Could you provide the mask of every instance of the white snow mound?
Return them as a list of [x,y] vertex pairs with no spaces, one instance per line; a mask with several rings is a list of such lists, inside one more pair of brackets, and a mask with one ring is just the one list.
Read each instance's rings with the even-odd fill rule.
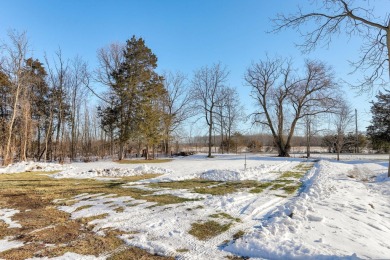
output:
[[201,173],[199,177],[202,179],[205,179],[215,181],[229,181],[252,180],[261,180],[269,176],[263,175],[270,172],[274,166],[267,165],[261,164],[261,165],[243,170],[220,169],[207,170]]
[[0,168],[0,174],[5,173],[11,173],[28,172],[41,171],[48,172],[50,171],[65,170],[73,168],[69,165],[65,165],[53,163],[33,162],[31,161],[27,162],[23,161],[25,162],[20,162],[9,165],[8,166],[4,168]]
[[92,169],[85,171],[78,172],[76,171],[65,171],[52,175],[52,177],[57,178],[84,178],[107,177],[118,177],[133,176],[147,174],[164,174],[171,173],[171,171],[163,168],[155,167],[151,167],[146,165],[142,165],[132,169],[126,168],[119,168],[115,167],[98,169]]

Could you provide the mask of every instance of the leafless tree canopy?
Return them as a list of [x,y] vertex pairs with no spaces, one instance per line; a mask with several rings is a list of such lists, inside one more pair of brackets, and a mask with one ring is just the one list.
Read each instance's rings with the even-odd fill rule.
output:
[[[390,76],[390,15],[388,12],[385,17],[379,18],[375,15],[372,7],[354,7],[353,1],[343,0],[326,0],[324,1],[314,1],[315,9],[322,11],[316,12],[303,12],[300,7],[295,14],[278,14],[273,21],[275,26],[273,31],[276,32],[286,28],[292,28],[299,31],[304,41],[298,45],[304,52],[309,52],[320,45],[329,46],[334,36],[344,33],[351,37],[355,35],[361,36],[363,42],[361,46],[360,55],[352,64],[354,68],[363,70],[364,74],[363,78],[357,86],[362,92],[374,89],[374,83],[384,86]],[[310,22],[314,23],[314,28],[305,26]],[[369,6],[370,1],[364,1]],[[382,79],[383,76],[388,79]]]
[[342,149],[345,144],[345,138],[347,129],[351,126],[351,124],[353,121],[353,113],[352,109],[348,103],[347,101],[343,100],[340,104],[339,108],[337,112],[333,114],[333,124],[335,128],[335,130],[334,141],[337,154],[337,160],[341,159],[340,158],[340,153]]
[[221,63],[217,63],[210,67],[205,66],[195,72],[192,82],[193,91],[192,92],[192,98],[195,102],[195,110],[202,114],[204,118],[209,129],[209,148],[208,157],[211,157],[212,135],[214,124],[214,118],[217,105],[221,103],[224,98],[223,91],[229,73],[225,67]]
[[163,75],[164,80],[163,83],[166,90],[166,93],[163,98],[162,104],[162,108],[164,112],[164,118],[163,123],[164,127],[164,149],[166,154],[169,154],[170,147],[169,146],[173,133],[182,125],[184,121],[195,114],[191,108],[191,98],[188,87],[187,77],[183,73],[179,72],[174,73],[170,72],[164,72]]
[[269,59],[252,64],[245,74],[245,80],[252,89],[251,95],[255,100],[258,107],[259,111],[253,114],[254,123],[260,124],[268,127],[274,138],[274,142],[279,151],[279,156],[289,156],[289,152],[291,147],[291,142],[297,122],[304,117],[331,112],[336,106],[338,98],[337,94],[339,86],[335,83],[333,73],[331,69],[320,61],[305,61],[305,71],[303,75],[296,73],[290,61],[281,59]]

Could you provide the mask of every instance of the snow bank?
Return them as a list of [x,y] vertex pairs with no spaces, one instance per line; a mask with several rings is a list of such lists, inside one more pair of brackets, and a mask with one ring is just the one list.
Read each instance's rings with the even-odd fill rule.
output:
[[[232,169],[219,169],[207,170],[199,174],[199,178],[204,179],[215,181],[232,181],[251,180],[255,180],[274,179],[278,175],[271,172],[277,167],[274,165],[269,165],[261,164],[255,167],[240,170],[240,169],[236,170]],[[276,165],[279,167],[281,165]]]
[[85,178],[106,177],[116,177],[133,176],[147,174],[166,174],[172,171],[162,168],[156,167],[151,167],[147,165],[142,165],[135,168],[119,168],[115,167],[99,169],[92,169],[85,171],[65,171],[55,174],[51,175],[52,177],[57,178]]
[[4,168],[0,168],[0,174],[3,173],[13,173],[26,172],[41,171],[46,172],[53,171],[66,170],[72,168],[70,165],[64,165],[60,164],[50,163],[34,162],[30,161],[28,162],[19,162],[14,164],[8,165],[8,166]]
[[[344,259],[375,258],[387,258],[390,254],[390,248],[383,241],[390,240],[390,217],[388,201],[390,182],[372,183],[366,182],[370,175],[375,174],[377,170],[385,169],[381,166],[368,166],[321,161],[309,172],[304,181],[304,187],[300,195],[292,199],[288,202],[263,216],[260,225],[251,229],[246,235],[225,247],[224,250],[241,256],[256,257],[271,259],[331,259],[340,258]],[[362,179],[348,177],[353,173]]]

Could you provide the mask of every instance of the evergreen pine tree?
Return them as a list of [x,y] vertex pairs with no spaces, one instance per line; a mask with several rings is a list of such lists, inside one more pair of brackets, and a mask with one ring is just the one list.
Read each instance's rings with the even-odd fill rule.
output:
[[119,155],[119,159],[122,159],[123,149],[125,143],[131,138],[136,136],[140,136],[144,139],[146,147],[146,159],[148,159],[148,152],[149,146],[158,143],[160,132],[160,113],[159,101],[165,92],[161,77],[154,71],[157,66],[157,58],[147,46],[142,38],[137,39],[134,35],[127,43],[124,52],[124,60],[121,64],[118,70],[114,71],[113,76],[115,83],[112,87],[112,91],[116,98],[116,105],[115,109],[118,113],[119,143],[120,148]]
[[[384,145],[388,147],[390,144],[390,91],[385,89],[385,93],[379,92],[380,93],[376,96],[378,100],[372,103],[371,111],[373,116],[372,120],[372,124],[367,128],[367,133],[370,137],[373,143],[380,144]],[[390,156],[389,158],[388,178],[390,176]]]

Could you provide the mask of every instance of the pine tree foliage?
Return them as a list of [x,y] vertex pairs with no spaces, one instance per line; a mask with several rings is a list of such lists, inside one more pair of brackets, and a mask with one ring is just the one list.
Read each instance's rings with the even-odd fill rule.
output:
[[102,113],[103,125],[109,123],[113,124],[116,115],[116,125],[118,129],[118,137],[120,146],[119,159],[122,159],[123,148],[125,143],[132,138],[142,137],[148,150],[149,146],[157,144],[160,139],[161,131],[161,99],[165,93],[163,83],[163,78],[156,73],[157,63],[157,58],[147,46],[142,38],[137,39],[134,35],[127,43],[124,52],[124,58],[118,69],[112,72],[112,76],[114,80],[111,89],[111,99],[115,102]]
[[367,133],[371,138],[373,143],[380,147],[382,143],[382,145],[389,145],[390,141],[390,91],[385,89],[385,92],[380,92],[377,96],[377,101],[372,103],[371,111],[372,115],[371,125],[367,129]]

